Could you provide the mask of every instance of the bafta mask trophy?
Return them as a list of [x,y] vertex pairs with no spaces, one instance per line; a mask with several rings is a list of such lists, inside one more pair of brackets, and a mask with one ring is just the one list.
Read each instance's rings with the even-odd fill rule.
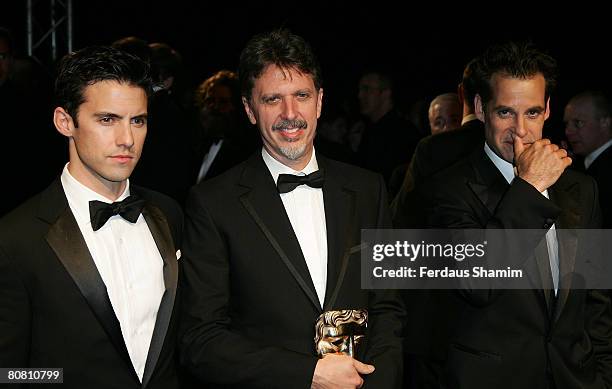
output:
[[316,323],[315,347],[320,358],[327,354],[344,354],[352,357],[356,356],[357,348],[365,336],[365,331],[367,327],[367,310],[343,310],[327,311],[320,315]]

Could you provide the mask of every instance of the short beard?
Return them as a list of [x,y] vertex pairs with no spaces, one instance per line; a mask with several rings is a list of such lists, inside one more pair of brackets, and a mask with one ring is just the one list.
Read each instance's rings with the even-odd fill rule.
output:
[[[299,159],[305,154],[307,145],[298,139],[291,140],[287,139],[290,142],[296,142],[297,144],[284,147],[280,146],[277,151],[282,155],[288,159],[294,161]],[[309,126],[306,121],[302,119],[297,119],[289,120],[285,119],[275,124],[272,128],[275,131],[281,131],[284,129],[289,129],[294,128],[301,129],[305,129]]]
[[281,147],[278,148],[278,152],[288,159],[294,161],[299,159],[305,154],[306,150],[306,143],[302,143],[293,146]]

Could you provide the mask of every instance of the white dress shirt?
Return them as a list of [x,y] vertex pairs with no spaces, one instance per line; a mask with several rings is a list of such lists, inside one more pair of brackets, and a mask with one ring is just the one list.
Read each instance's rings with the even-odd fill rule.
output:
[[[322,308],[325,296],[327,275],[327,243],[326,222],[322,189],[304,185],[300,185],[291,192],[280,194],[281,199],[297,238],[318,296]],[[310,161],[302,171],[296,171],[274,159],[266,150],[262,147],[262,157],[276,184],[279,174],[307,175],[318,170],[314,149]]]
[[[559,272],[559,264],[558,241],[557,241],[555,225],[553,224],[546,233],[546,239],[553,282],[555,292],[555,296],[558,292]],[[487,155],[502,174],[508,183],[510,184],[514,179],[516,171],[512,164],[506,161],[493,152],[493,151],[486,142],[484,148]],[[549,198],[548,191],[544,190],[541,194],[547,198]]]
[[[124,340],[134,368],[141,381],[143,376],[146,361],[159,307],[165,288],[163,277],[163,261],[142,213],[134,225],[119,215],[112,216],[97,232],[92,229],[89,211],[89,201],[96,200],[108,203],[114,202],[98,194],[77,181],[69,172],[67,163],[62,173],[61,181],[68,203],[107,290],[112,307],[119,322]],[[125,190],[116,201],[120,201],[129,196],[129,180]]]

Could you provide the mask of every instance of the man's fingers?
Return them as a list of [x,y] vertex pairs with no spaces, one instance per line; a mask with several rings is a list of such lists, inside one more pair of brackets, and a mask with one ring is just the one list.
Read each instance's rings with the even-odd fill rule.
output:
[[375,371],[375,367],[373,365],[365,364],[357,360],[353,360],[353,365],[359,374],[370,374]]
[[561,158],[565,158],[568,155],[566,150],[564,149],[558,149],[554,152]]
[[517,160],[519,156],[523,153],[524,150],[524,146],[521,138],[515,135],[514,136],[513,140],[514,144],[514,157],[515,161]]
[[363,386],[364,382],[364,381],[360,376],[359,380],[359,384],[358,382],[357,388],[361,388]]
[[551,144],[551,141],[549,139],[545,138],[542,138],[536,141],[536,142],[542,145],[543,146]]

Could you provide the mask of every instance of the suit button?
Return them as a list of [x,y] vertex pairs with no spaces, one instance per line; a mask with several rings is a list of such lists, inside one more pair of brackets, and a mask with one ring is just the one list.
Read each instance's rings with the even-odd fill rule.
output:
[[548,218],[545,221],[545,225],[544,223],[543,228],[548,229],[555,223],[554,219]]

